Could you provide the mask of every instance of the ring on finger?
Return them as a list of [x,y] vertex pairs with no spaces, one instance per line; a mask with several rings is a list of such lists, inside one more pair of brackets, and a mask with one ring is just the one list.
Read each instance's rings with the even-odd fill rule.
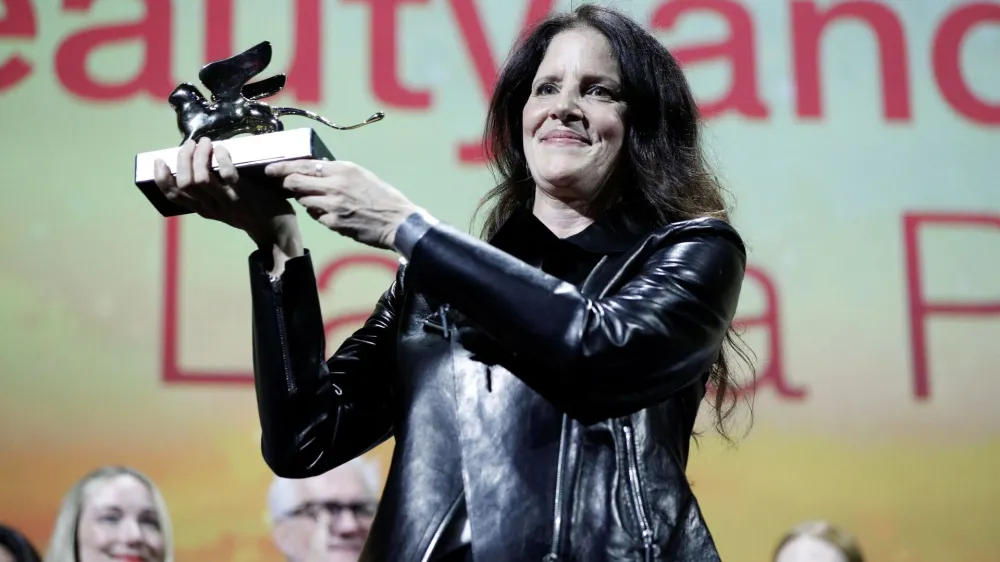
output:
[[315,172],[316,176],[321,176],[323,175],[324,163],[322,162],[317,162],[315,166]]

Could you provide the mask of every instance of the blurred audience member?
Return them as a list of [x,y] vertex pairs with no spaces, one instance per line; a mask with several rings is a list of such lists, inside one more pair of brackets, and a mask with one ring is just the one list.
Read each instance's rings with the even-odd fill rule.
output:
[[360,457],[318,476],[302,479],[289,479],[275,477],[269,490],[268,505],[274,543],[289,562],[356,562],[359,558],[370,529],[377,505],[382,478],[377,467],[370,461]]
[[165,503],[156,486],[144,475],[132,469],[123,467],[103,467],[85,476],[64,497],[46,554],[45,562],[173,562],[173,550],[171,526]]
[[864,562],[860,547],[852,536],[844,530],[824,521],[813,521],[800,524],[793,529],[781,540],[775,553],[774,562]]
[[40,558],[36,550],[27,538],[17,530],[0,524],[0,562],[40,562]]

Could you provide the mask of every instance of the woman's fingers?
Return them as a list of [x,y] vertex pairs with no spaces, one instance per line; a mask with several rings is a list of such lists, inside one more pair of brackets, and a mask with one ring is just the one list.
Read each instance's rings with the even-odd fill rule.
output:
[[297,174],[315,177],[321,177],[330,175],[341,163],[332,161],[316,160],[294,160],[290,161],[275,162],[268,165],[265,169],[265,174],[272,177],[281,177],[293,174]]
[[170,191],[176,189],[176,184],[172,173],[167,165],[163,160],[158,159],[154,161],[154,182],[165,195]]
[[173,174],[165,162],[157,159],[154,163],[154,182],[165,196],[170,201],[192,209],[193,210],[199,206],[197,201],[192,198],[177,187]]
[[218,165],[217,177],[220,181],[216,182],[218,191],[227,202],[235,202],[239,200],[239,196],[234,188],[239,181],[239,174],[227,149],[224,146],[220,145],[214,148],[215,159]]
[[176,171],[176,184],[178,188],[183,189],[189,186],[192,182],[192,158],[196,145],[194,141],[188,140],[181,146],[177,156]]
[[325,205],[325,197],[318,195],[310,195],[306,196],[296,197],[296,199],[307,211],[310,215],[315,217],[314,213],[321,214],[327,212],[327,205]]
[[210,173],[209,165],[211,157],[211,142],[205,138],[205,142],[196,143],[190,140],[184,143],[178,152],[176,170],[176,174],[168,178],[170,171],[164,163],[156,164],[154,172],[166,188],[164,193],[171,201],[184,206],[201,214],[209,212],[217,206],[216,198],[205,190],[206,183],[201,183]]
[[223,183],[231,186],[236,184],[239,180],[239,173],[233,162],[230,154],[226,148],[220,144],[214,150],[215,158],[219,168],[218,173]]
[[[212,158],[214,153],[217,161],[219,157],[210,139],[202,138],[198,142],[192,158],[193,176],[194,181],[190,190],[193,196],[197,196],[197,193],[202,193],[211,198],[213,202],[222,205],[230,204],[238,200],[238,196],[233,187],[222,180],[221,175],[212,169]],[[232,174],[235,170],[230,158],[228,173]]]
[[[222,145],[214,146],[211,140],[206,138],[197,142],[187,141],[178,149],[176,174],[172,174],[168,166],[162,160],[154,163],[154,181],[170,201],[183,206],[206,218],[219,221],[239,229],[245,230],[258,240],[264,237],[266,229],[289,228],[288,223],[294,224],[294,211],[276,186],[257,185],[251,177],[249,182],[242,180],[229,152]],[[213,158],[216,166],[213,170]]]
[[211,160],[213,148],[211,140],[207,138],[203,137],[197,143],[192,155],[192,179],[194,184],[208,185],[212,178]]
[[192,184],[185,189],[191,197],[203,200],[207,203],[210,199],[212,203],[226,203],[229,199],[225,192],[219,189],[218,184],[214,179],[211,165],[213,146],[209,138],[203,137],[196,143],[191,160],[191,166]]
[[322,195],[307,195],[309,196],[296,197],[296,199],[305,209],[308,215],[328,228],[335,228],[338,217],[336,213],[330,198]]
[[283,178],[282,183],[282,187],[295,194],[296,197],[314,195],[326,195],[333,191],[330,180],[326,178],[303,175],[298,173],[293,173]]

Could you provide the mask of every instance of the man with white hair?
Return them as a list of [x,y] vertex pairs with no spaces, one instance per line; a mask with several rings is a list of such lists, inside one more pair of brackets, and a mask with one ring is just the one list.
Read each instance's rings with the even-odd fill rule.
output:
[[287,479],[275,476],[269,489],[268,505],[274,543],[289,562],[357,562],[367,538],[375,511],[382,479],[378,469],[373,462],[359,457],[324,474],[306,479]]

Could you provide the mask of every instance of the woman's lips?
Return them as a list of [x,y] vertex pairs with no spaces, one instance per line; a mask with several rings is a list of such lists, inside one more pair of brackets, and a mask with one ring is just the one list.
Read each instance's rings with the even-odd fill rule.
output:
[[590,144],[586,136],[574,131],[561,129],[545,133],[541,138],[542,142],[550,142],[560,144]]

